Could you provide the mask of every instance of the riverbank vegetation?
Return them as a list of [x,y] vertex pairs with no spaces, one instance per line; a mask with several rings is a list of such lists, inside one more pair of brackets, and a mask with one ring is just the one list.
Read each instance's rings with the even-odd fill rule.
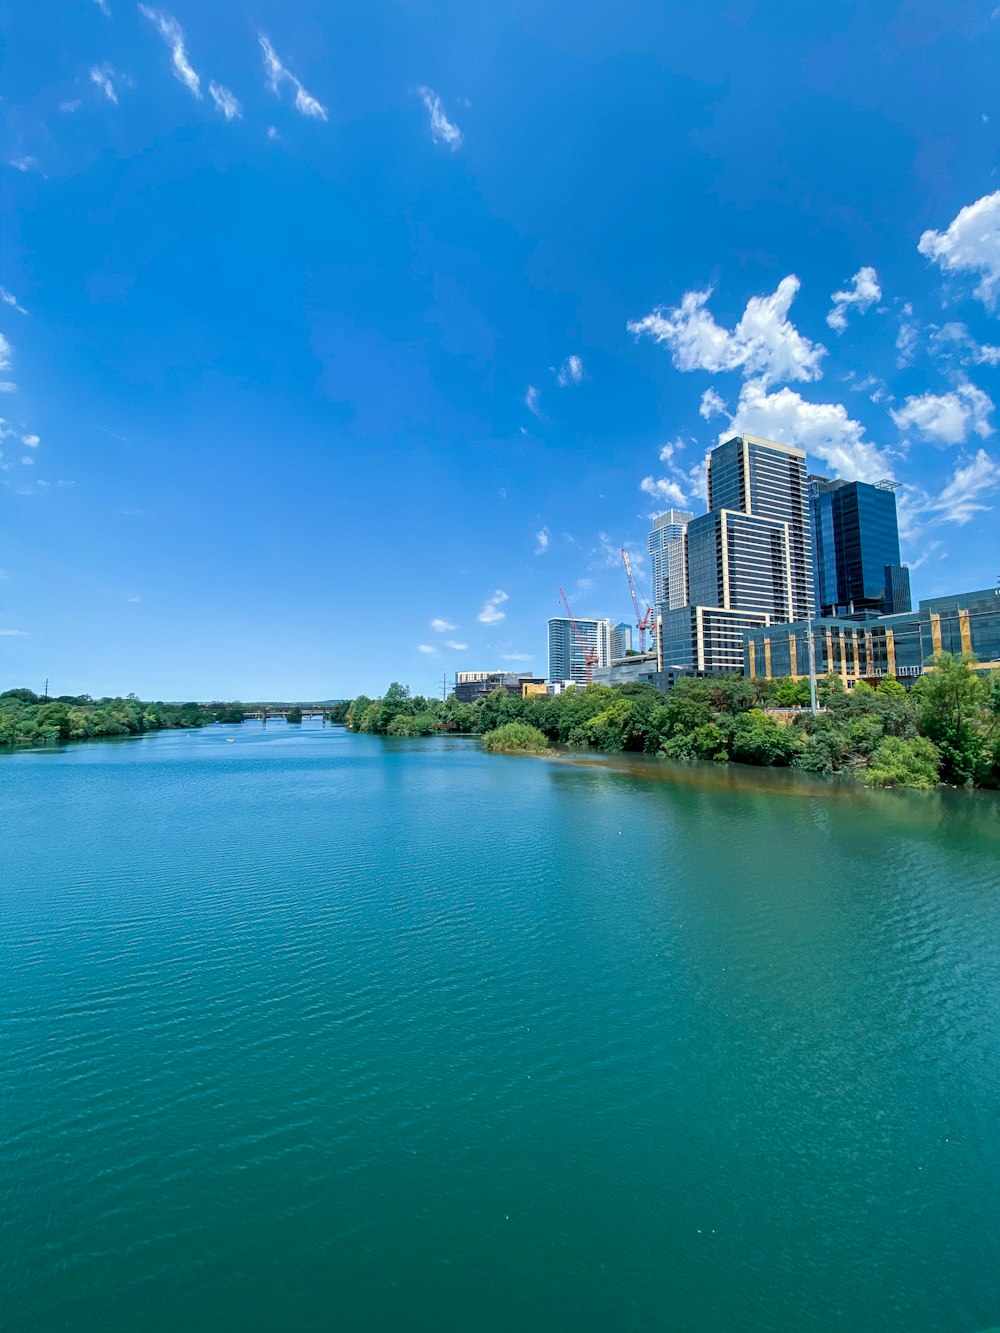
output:
[[877,786],[931,786],[939,783],[1000,788],[1000,674],[975,672],[973,658],[941,654],[909,692],[892,677],[874,686],[861,682],[848,692],[836,675],[819,681],[820,713],[816,716],[801,706],[808,701],[808,681],[748,680],[737,677],[682,678],[667,695],[644,683],[570,689],[559,695],[519,697],[500,689],[473,704],[415,696],[395,682],[381,699],[359,696],[345,709],[344,720],[352,730],[392,736],[421,736],[443,731],[487,735],[515,722],[533,728],[550,744],[613,752],[635,752],[672,758],[793,767],[818,774],[852,773]]
[[548,753],[550,747],[547,738],[538,728],[522,722],[508,722],[496,729],[483,734],[482,741],[483,747],[488,750],[501,753],[540,754]]
[[88,695],[65,695],[48,699],[22,687],[0,693],[0,746],[40,745],[78,739],[131,735],[166,729],[199,727],[212,722],[243,722],[244,712],[241,705],[219,704],[143,702],[135,696],[95,699]]

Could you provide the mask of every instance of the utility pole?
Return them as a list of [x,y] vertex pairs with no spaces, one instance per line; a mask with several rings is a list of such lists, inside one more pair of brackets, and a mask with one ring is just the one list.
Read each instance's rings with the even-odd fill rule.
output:
[[444,673],[442,677],[442,701],[445,702],[447,695],[447,673]]
[[46,677],[44,687],[44,698],[47,702],[48,697],[48,693],[49,679]]
[[807,635],[809,659],[810,703],[812,715],[816,716],[818,712],[817,701],[815,655],[815,650],[812,617],[807,618]]

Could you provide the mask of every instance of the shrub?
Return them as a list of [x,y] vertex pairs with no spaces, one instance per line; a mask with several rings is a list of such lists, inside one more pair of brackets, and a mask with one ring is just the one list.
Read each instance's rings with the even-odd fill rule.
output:
[[495,752],[540,754],[549,751],[549,744],[544,734],[536,728],[524,723],[516,722],[509,722],[483,735],[482,742],[485,749]]

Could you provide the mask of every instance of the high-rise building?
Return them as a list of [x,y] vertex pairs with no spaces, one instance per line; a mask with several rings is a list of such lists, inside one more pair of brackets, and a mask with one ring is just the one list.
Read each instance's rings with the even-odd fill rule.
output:
[[648,537],[648,548],[651,559],[653,587],[653,607],[663,603],[675,606],[686,605],[687,597],[683,536],[687,526],[694,516],[691,512],[671,509],[654,517],[653,528]]
[[551,681],[572,681],[580,686],[586,684],[587,671],[584,656],[585,648],[596,655],[593,665],[603,667],[609,664],[611,656],[612,623],[610,619],[576,619],[576,634],[573,621],[568,618],[559,617],[548,620],[548,674]]
[[632,649],[632,626],[626,622],[620,622],[612,628],[610,655],[612,659],[624,658]]
[[908,612],[911,608],[909,572],[900,562],[895,493],[890,482],[874,484],[808,477],[814,536],[816,596],[817,609],[822,616],[882,615]]
[[789,619],[808,617],[814,610],[813,548],[805,453],[803,449],[749,435],[735,437],[716,447],[709,455],[707,473],[708,510],[728,509],[786,525],[791,601]]
[[774,622],[791,620],[793,599],[788,525],[770,519],[727,509],[716,509],[690,522],[687,531],[688,586],[690,604],[755,614]]

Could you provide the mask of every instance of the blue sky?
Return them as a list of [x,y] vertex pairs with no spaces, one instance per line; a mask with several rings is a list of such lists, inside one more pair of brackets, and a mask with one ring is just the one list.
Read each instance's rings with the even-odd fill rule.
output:
[[704,452],[733,428],[805,444],[814,471],[897,482],[915,596],[993,585],[1000,561],[1000,180],[997,0],[813,5],[746,0],[658,3],[273,4],[17,0],[4,7],[2,302],[0,306],[0,681],[63,692],[136,692],[144,697],[329,697],[381,691],[393,677],[429,692],[454,670],[503,666],[545,673],[545,626],[564,584],[578,613],[630,618],[620,547],[642,563],[650,514],[676,503],[702,513]]

